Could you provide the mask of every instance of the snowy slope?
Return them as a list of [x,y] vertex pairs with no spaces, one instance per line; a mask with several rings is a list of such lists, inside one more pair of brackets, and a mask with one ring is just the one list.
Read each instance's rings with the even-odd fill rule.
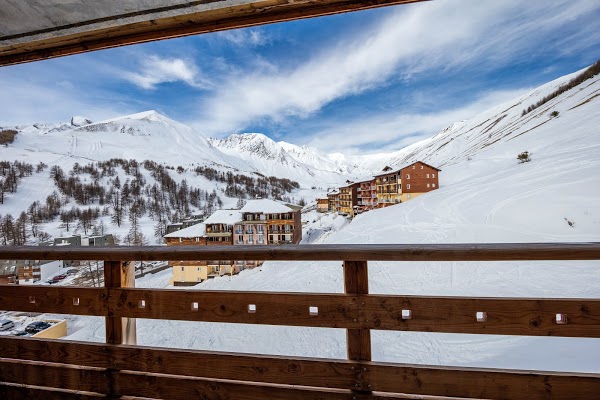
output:
[[[170,119],[154,111],[150,111],[80,126],[61,124],[57,126],[32,125],[21,129],[14,144],[2,150],[1,155],[5,160],[25,152],[36,160],[58,162],[62,156],[75,159],[79,162],[104,160],[112,158],[161,160],[172,165],[192,163],[203,165],[214,164],[232,167],[239,167],[239,161],[224,155],[210,145],[207,140],[187,126]],[[74,118],[75,125],[82,124],[79,119]]]
[[[442,166],[439,189],[399,205],[362,214],[346,225],[336,217],[306,213],[305,238],[310,243],[427,243],[600,241],[600,128],[600,76],[588,81],[522,118],[520,111],[564,82],[568,77],[544,86],[507,104],[496,107],[446,130],[395,155],[397,163],[416,157]],[[464,296],[581,297],[600,298],[600,265],[596,262],[438,262],[404,263],[370,262],[370,290],[374,293]],[[600,341],[595,339],[496,336],[372,331],[373,359],[412,363],[459,365],[510,368],[600,372]],[[145,320],[137,322],[139,344],[247,352],[345,358],[345,331],[333,329],[255,326]],[[340,262],[267,262],[261,268],[243,271],[239,276],[218,278],[199,285],[197,290],[237,290],[317,292],[343,292],[342,266]],[[102,324],[91,321],[69,337],[74,339],[103,340]],[[140,280],[137,286],[165,287],[170,274],[166,271],[150,281]],[[516,155],[526,149],[534,154],[531,163],[517,164]],[[548,118],[553,109],[561,112],[557,118]]]

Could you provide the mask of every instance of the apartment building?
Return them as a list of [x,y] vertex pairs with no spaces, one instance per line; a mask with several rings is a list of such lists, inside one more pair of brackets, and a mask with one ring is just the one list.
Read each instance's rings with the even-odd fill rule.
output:
[[439,188],[439,175],[440,169],[419,161],[402,168],[400,171],[401,183],[401,201],[404,202],[428,192]]
[[400,170],[393,170],[389,167],[386,167],[381,174],[375,175],[376,191],[376,195],[378,204],[378,208],[381,208],[400,203],[401,202],[400,195],[401,194],[400,187]]
[[[167,262],[173,267],[173,274],[171,280],[171,284],[175,286],[191,286],[208,279],[208,269],[206,259],[199,261],[171,261]],[[207,245],[206,228],[205,224],[199,223],[186,228],[175,231],[164,236],[165,242],[168,246],[174,246]]]
[[329,199],[327,198],[317,198],[317,212],[321,212],[323,213],[329,211]]
[[354,183],[346,182],[349,184],[328,193],[328,211],[341,213],[353,216],[377,208],[381,208],[404,202],[428,192],[439,188],[439,169],[421,161],[417,161],[397,169],[387,166],[378,174],[371,179]]
[[[242,220],[242,213],[238,210],[217,210],[210,217],[206,219],[204,223],[206,227],[206,241],[208,246],[223,245],[233,245],[234,241],[233,234],[235,225]],[[226,274],[232,275],[240,271],[234,264],[234,260],[208,260],[207,266],[209,278]]]
[[377,198],[376,183],[375,179],[370,180],[360,181],[357,190],[357,213],[359,214],[366,211],[369,211],[377,207],[378,202]]
[[[271,200],[250,200],[241,210],[221,210],[217,211],[203,222],[165,235],[164,238],[167,245],[204,245],[208,246],[229,245],[259,245],[293,243],[299,243],[302,237],[301,216],[302,207]],[[194,285],[207,279],[226,274],[238,274],[242,269],[253,268],[262,264],[262,260],[204,260],[206,261],[168,262],[173,268],[173,276],[170,282],[176,286],[187,286]]]
[[340,199],[339,195],[340,193],[338,189],[331,191],[327,194],[328,200],[329,211],[332,212],[339,212],[340,210]]
[[360,186],[360,183],[354,183],[348,182],[348,186],[340,187],[339,190],[339,202],[340,206],[338,211],[343,214],[347,214],[351,216],[355,216],[355,208],[358,202],[357,190]]

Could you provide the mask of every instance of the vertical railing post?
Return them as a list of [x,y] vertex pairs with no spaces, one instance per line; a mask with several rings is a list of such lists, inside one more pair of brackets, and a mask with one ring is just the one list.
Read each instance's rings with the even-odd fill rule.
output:
[[[133,262],[104,261],[104,285],[107,290],[107,294],[110,299],[110,289],[115,288],[131,288],[135,287],[135,271]],[[110,316],[106,316],[106,343],[111,344],[136,344],[136,323],[135,318],[125,318]]]
[[[346,294],[359,295],[368,294],[368,266],[367,261],[344,261],[344,285]],[[347,329],[347,351],[348,359],[354,361],[371,361],[371,344],[370,329]],[[362,392],[371,392],[370,385],[365,385],[364,382],[353,389]],[[366,372],[366,366],[361,366],[361,371],[359,376],[363,376],[362,372]],[[358,305],[360,311],[360,301]]]

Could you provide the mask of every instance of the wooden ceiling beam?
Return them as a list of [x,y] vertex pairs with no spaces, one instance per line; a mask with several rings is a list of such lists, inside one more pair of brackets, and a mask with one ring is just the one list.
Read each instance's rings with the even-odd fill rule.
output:
[[115,16],[114,22],[99,29],[96,25],[82,23],[75,27],[57,27],[41,34],[33,31],[29,40],[27,34],[22,34],[18,40],[5,40],[10,38],[0,38],[0,66],[4,66],[48,59],[98,50],[165,39],[293,20],[409,3],[419,2],[428,0],[267,0],[223,7],[218,5],[220,1],[210,2],[204,11],[155,19],[149,19],[132,23],[123,23],[127,19]]

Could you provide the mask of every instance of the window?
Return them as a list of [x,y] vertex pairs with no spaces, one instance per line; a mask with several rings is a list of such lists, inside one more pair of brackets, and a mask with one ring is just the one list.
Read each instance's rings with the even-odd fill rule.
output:
[[435,182],[434,184],[433,182],[432,187],[434,187],[435,189],[436,185]]
[[416,169],[416,166],[414,165],[413,164],[412,169]]
[[257,228],[257,232],[259,233],[263,233],[264,229],[263,225],[258,225]]
[[184,271],[184,267],[181,267],[181,271],[183,272]]
[[422,164],[420,168],[423,169],[424,169],[424,166]]
[[435,174],[432,174],[432,178],[435,178]]
[[197,268],[197,272],[200,272],[200,269],[202,268],[198,267]]
[[407,184],[407,189],[410,189],[410,184]]
[[183,238],[180,237],[179,240],[180,243],[183,242]]
[[264,237],[261,233],[260,235],[259,233],[257,243],[261,244],[264,243]]
[[199,242],[200,240],[199,236],[198,238],[197,236],[195,239],[196,242]]
[[410,174],[407,174],[406,177],[406,179],[410,179]]
[[411,194],[407,194],[407,198],[410,199],[411,199]]
[[429,178],[431,176],[428,174],[426,174],[426,177]]
[[430,184],[428,182],[427,184],[427,188],[430,188]]
[[237,242],[239,244],[243,244],[243,235],[238,235]]
[[251,244],[253,243],[253,237],[251,234],[248,238],[248,243]]

